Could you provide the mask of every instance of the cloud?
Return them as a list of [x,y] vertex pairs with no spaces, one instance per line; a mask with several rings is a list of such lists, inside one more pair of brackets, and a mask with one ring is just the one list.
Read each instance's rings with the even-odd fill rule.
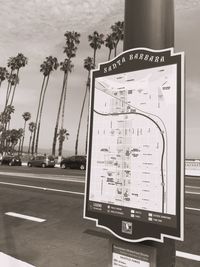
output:
[[118,14],[123,6],[124,2],[123,0],[112,0],[108,1],[102,0],[84,0],[86,1],[78,0],[48,0],[44,1],[38,0],[21,0],[17,2],[14,0],[8,0],[1,3],[0,18],[1,25],[4,25],[3,30],[7,38],[13,36],[19,41],[23,35],[23,40],[31,39],[32,40],[38,39],[43,40],[47,38],[55,36],[57,32],[63,31],[69,29],[77,30],[81,32],[87,31],[92,25],[96,25],[106,17]]

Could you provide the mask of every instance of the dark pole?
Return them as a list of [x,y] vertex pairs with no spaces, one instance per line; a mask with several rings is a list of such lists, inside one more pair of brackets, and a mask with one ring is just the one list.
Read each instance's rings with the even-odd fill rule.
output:
[[153,49],[162,49],[172,47],[174,47],[174,0],[125,0],[125,23],[124,46],[124,51],[132,48],[141,47],[145,47]]
[[[125,0],[125,16],[124,51],[133,48],[140,47],[144,47],[152,49],[163,49],[167,48],[174,47],[174,0]],[[156,267],[171,267],[175,266],[175,240],[165,239],[165,243],[153,242],[141,242],[150,246],[155,247],[157,251]]]

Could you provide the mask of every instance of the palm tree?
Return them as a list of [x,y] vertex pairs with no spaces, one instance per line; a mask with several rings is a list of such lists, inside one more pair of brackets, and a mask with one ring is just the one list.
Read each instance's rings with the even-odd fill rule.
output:
[[[11,118],[11,114],[15,112],[14,106],[12,106],[8,105],[4,110],[4,111],[0,113],[0,117],[1,129],[3,126],[3,130],[2,128],[1,133],[2,131],[0,141],[1,141],[0,143],[1,151],[3,151],[5,147],[5,145],[6,139],[2,137],[5,136],[7,129],[8,131],[9,130],[9,126]],[[7,128],[8,125],[8,129]]]
[[60,129],[58,134],[57,137],[59,141],[58,156],[62,156],[63,144],[66,138],[68,140],[69,133],[68,132],[66,129]]
[[4,122],[4,128],[6,131],[7,125],[9,129],[9,126],[11,118],[11,114],[14,113],[15,109],[14,106],[10,105],[7,105],[2,113],[2,115],[4,119],[3,118]]
[[117,22],[113,25],[111,26],[112,34],[114,41],[114,55],[116,58],[117,52],[117,47],[120,40],[123,40],[124,36],[124,23],[123,21],[119,21]]
[[70,59],[76,56],[76,53],[78,46],[80,42],[80,34],[74,31],[66,31],[65,35],[64,33],[65,39],[65,44],[66,44],[63,51],[66,55],[68,59]]
[[11,131],[9,130],[4,130],[1,135],[1,139],[3,143],[3,145],[2,150],[7,154],[9,151],[9,147]]
[[49,79],[51,72],[57,69],[59,65],[58,61],[56,57],[48,56],[50,57],[46,57],[46,60],[41,64],[40,68],[40,72],[42,72],[43,76],[42,86],[41,88],[38,106],[36,118],[36,126],[34,131],[32,147],[32,154],[34,150],[34,143],[35,145],[35,153],[37,153],[38,149],[39,137],[42,114],[44,103],[46,92],[48,85]]
[[9,73],[7,78],[8,82],[7,90],[6,94],[5,109],[8,104],[8,100],[9,102],[10,95],[12,91],[12,87],[17,85],[19,82],[19,77],[18,79],[17,74],[13,73]]
[[[59,104],[56,121],[54,132],[53,142],[52,147],[52,155],[54,155],[55,157],[57,139],[58,133],[58,127],[60,118],[60,114],[62,116],[61,121],[61,131],[63,130],[64,124],[64,118],[66,102],[67,85],[68,75],[72,70],[74,66],[72,63],[71,59],[76,56],[77,47],[80,42],[80,34],[76,32],[72,31],[73,32],[68,31],[64,34],[65,38],[65,42],[64,53],[65,53],[67,57],[64,61],[60,63],[61,67],[60,69],[64,72],[63,83],[60,98]],[[59,143],[62,145],[63,143],[64,142]],[[62,151],[62,147],[61,149],[58,151]],[[61,114],[61,110],[62,108],[62,112]]]
[[[8,61],[8,67],[12,68],[11,69],[11,75],[13,71],[16,70],[16,75],[18,82],[19,80],[19,72],[20,68],[25,67],[28,63],[28,59],[21,53],[17,53],[19,54],[15,57],[10,57]],[[11,106],[13,102],[16,89],[17,83],[15,83],[12,94],[10,102],[10,104]]]
[[29,140],[28,153],[29,154],[30,154],[31,144],[33,135],[36,125],[34,122],[30,122],[29,125],[30,136]]
[[0,113],[0,117],[1,129],[1,137],[0,139],[1,143],[0,141],[1,150],[0,148],[2,154],[4,152],[5,144],[5,135],[6,131],[5,126],[8,122],[10,120],[10,116],[6,113],[4,111]]
[[102,44],[104,43],[104,39],[103,41],[104,35],[102,34],[100,34],[96,31],[94,31],[93,34],[88,36],[88,40],[90,45],[93,49],[94,51],[93,58],[94,62],[93,62],[95,67],[96,64],[96,53],[97,49],[100,49]]
[[116,47],[115,46],[114,37],[112,33],[111,34],[107,34],[107,36],[105,40],[105,46],[108,47],[109,51],[108,58],[109,61],[110,59],[112,50]]
[[[64,61],[60,63],[60,70],[63,71],[64,75],[63,79],[63,83],[61,92],[61,96],[60,97],[58,110],[56,119],[56,123],[54,131],[54,135],[52,149],[52,155],[56,156],[55,155],[56,147],[56,143],[58,132],[58,128],[61,111],[61,110],[63,103],[63,99],[64,97],[66,101],[66,91],[67,85],[68,73],[71,73],[74,66],[71,61],[72,60],[66,59]],[[64,119],[64,117],[61,118],[63,119],[62,122]]]
[[14,149],[18,142],[19,138],[19,131],[17,129],[13,129],[11,130],[10,131],[10,153],[14,153]]
[[5,79],[7,79],[9,73],[8,72],[6,68],[4,67],[0,67],[0,88],[2,83]]
[[24,127],[23,132],[24,130],[23,134],[21,148],[21,154],[23,154],[23,150],[25,135],[26,125],[27,121],[31,119],[31,113],[29,112],[24,112],[22,115],[22,116],[24,120]]
[[17,142],[16,145],[19,141],[18,150],[18,154],[19,156],[21,147],[22,141],[22,140],[24,133],[24,131],[22,128],[18,129],[17,134],[16,138],[17,136]]
[[39,114],[41,106],[41,103],[43,91],[46,77],[49,74],[45,74],[47,73],[46,69],[47,65],[45,60],[40,66],[40,72],[44,73],[43,74],[43,79],[41,88],[40,93],[38,106],[37,111],[36,117],[36,121],[34,129],[33,138],[31,150],[32,150],[32,154],[34,153],[35,145],[36,132],[37,128]]
[[15,73],[13,76],[13,73],[17,67],[16,62],[16,57],[11,57],[8,59],[7,66],[11,69],[9,74],[8,77],[8,82],[6,96],[6,100],[5,107],[7,106],[9,98],[11,93],[12,87],[15,83],[14,81],[18,79],[16,79],[17,75]]
[[[88,71],[88,75],[86,83],[86,87],[83,101],[81,110],[79,122],[78,127],[76,139],[75,148],[75,155],[77,155],[78,149],[78,145],[79,139],[80,129],[82,118],[84,108],[87,94],[88,91],[89,93],[90,81],[90,73],[93,68],[94,70],[94,66],[93,59],[94,58],[88,57],[85,59],[84,60],[84,68]],[[86,141],[87,139],[87,132],[86,134]],[[88,126],[88,121],[87,123],[87,128]],[[87,140],[86,142],[86,147],[87,145]],[[86,154],[86,149],[85,152]]]

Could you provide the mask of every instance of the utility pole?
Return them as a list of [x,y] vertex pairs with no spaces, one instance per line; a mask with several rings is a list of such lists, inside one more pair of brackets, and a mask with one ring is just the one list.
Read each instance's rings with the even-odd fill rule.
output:
[[[124,51],[132,48],[143,47],[157,50],[162,49],[174,47],[174,0],[125,0],[125,18]],[[156,266],[161,267],[171,267],[175,266],[175,240],[165,239],[164,243],[152,242],[153,241],[142,242],[140,243],[154,247],[157,251],[157,259]]]

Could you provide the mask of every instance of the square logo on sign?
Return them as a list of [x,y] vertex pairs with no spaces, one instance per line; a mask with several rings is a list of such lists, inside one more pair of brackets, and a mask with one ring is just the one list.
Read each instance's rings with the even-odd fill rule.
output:
[[132,222],[122,221],[122,232],[128,234],[132,234]]

